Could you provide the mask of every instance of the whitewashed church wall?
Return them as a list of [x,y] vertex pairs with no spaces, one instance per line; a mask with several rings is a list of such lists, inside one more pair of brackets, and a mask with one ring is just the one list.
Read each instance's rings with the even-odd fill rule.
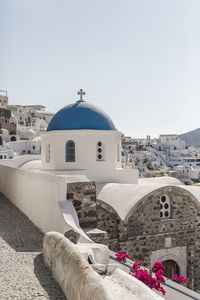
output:
[[[96,170],[91,170],[65,170],[62,175],[69,176],[75,176],[73,175],[80,176],[84,176],[81,178],[88,178],[86,179],[90,181],[94,181],[97,183],[118,183],[137,184],[138,182],[139,173],[138,169],[122,169],[100,170],[102,169]],[[52,170],[54,171],[49,171],[53,174],[57,174],[57,171]]]
[[110,183],[110,182],[114,183],[118,183],[137,184],[138,182],[139,173],[138,169],[118,169],[116,170],[97,170],[99,171],[93,170],[86,170],[86,172],[84,172],[90,180],[92,180],[96,182],[97,183]]
[[[121,168],[121,154],[118,162],[117,157],[117,148],[119,144],[119,153],[121,153],[121,133],[114,131],[81,131],[72,131],[63,131],[49,132],[45,133],[41,136],[42,140],[42,167],[45,169],[51,169],[53,168],[58,170],[77,169],[112,169]],[[66,142],[69,140],[73,140],[75,144],[76,158],[75,162],[65,162],[66,151],[65,153],[66,146]],[[105,159],[102,161],[96,161],[97,142],[100,141],[104,144],[105,154]],[[45,155],[45,151],[47,143],[50,143],[52,148],[51,162],[46,163]]]

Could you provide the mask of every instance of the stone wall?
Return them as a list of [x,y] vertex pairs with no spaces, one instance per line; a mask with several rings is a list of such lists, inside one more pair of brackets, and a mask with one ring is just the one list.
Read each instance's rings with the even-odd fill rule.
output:
[[96,228],[90,228],[85,230],[86,233],[90,238],[92,240],[96,243],[100,243],[108,246],[110,244],[109,241],[109,237],[107,232],[103,230]]
[[[91,227],[100,229],[108,233],[101,236],[97,236],[96,242],[107,243],[112,250],[120,250],[128,253],[132,259],[138,259],[142,260],[149,266],[151,265],[152,257],[155,256],[156,251],[160,250],[162,261],[169,259],[176,261],[182,274],[189,277],[191,283],[191,287],[196,290],[200,290],[200,247],[199,243],[200,237],[200,206],[196,199],[187,191],[179,187],[164,187],[157,190],[145,197],[134,207],[125,220],[121,220],[116,212],[112,207],[96,198],[95,183],[68,184],[68,196],[72,201],[77,211],[81,227]],[[160,219],[160,197],[165,194],[169,197],[171,208],[171,214],[169,219]],[[180,262],[174,255],[169,256],[169,251],[165,249],[172,249],[176,252],[183,248],[185,252],[184,259]],[[95,236],[90,236],[95,242]]]
[[[200,237],[200,208],[195,198],[189,192],[177,187],[167,187],[158,190],[148,197],[144,198],[132,211],[126,221],[121,221],[119,228],[119,249],[128,252],[131,258],[137,258],[143,260],[149,265],[151,264],[151,257],[154,251],[163,249],[163,261],[169,259],[169,255],[168,257],[164,255],[166,249],[171,248],[186,247],[185,269],[187,270],[187,275],[192,283],[192,287],[196,290],[200,290],[200,284],[199,280],[200,276],[200,246],[198,245]],[[171,215],[169,219],[161,220],[160,217],[160,204],[159,199],[163,194],[168,195],[171,205]],[[176,260],[180,269],[182,268]]]
[[79,219],[79,223],[82,228],[93,228],[97,226],[97,221],[96,200],[96,186],[95,182],[79,182],[77,183],[68,183],[67,188],[67,200],[72,200],[74,206],[77,212],[78,217]]
[[110,240],[111,239],[117,239],[118,237],[118,224],[120,223],[120,219],[118,215],[112,207],[105,203],[102,203],[104,202],[98,200],[97,203],[97,216],[98,214],[97,224],[98,228],[100,228],[108,232]]
[[93,241],[97,243],[101,243],[107,245],[109,244],[109,237],[107,232],[103,228],[99,228],[102,230],[98,230],[99,227],[97,226],[98,220],[97,214],[96,191],[96,186],[95,182],[78,182],[76,183],[68,183],[67,188],[67,200],[71,200],[76,210],[79,220],[80,225],[86,233]]
[[6,123],[5,122],[3,123],[4,122],[0,123],[0,129],[7,129],[10,135],[16,135],[16,124]]

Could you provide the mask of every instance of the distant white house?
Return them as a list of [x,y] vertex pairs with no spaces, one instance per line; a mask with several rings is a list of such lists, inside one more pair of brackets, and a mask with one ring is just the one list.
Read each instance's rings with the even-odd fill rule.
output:
[[185,141],[180,138],[177,134],[162,134],[164,135],[160,135],[159,138],[157,145],[158,150],[164,150],[168,149],[173,150],[184,150],[185,148]]

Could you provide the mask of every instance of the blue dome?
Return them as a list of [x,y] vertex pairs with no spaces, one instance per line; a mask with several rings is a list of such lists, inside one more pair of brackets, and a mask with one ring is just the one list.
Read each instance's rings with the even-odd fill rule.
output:
[[47,131],[62,130],[88,130],[86,129],[93,130],[117,130],[114,125],[111,119],[107,114],[97,107],[86,102],[81,100],[78,101],[66,106],[57,112],[51,120],[48,126]]
[[130,154],[134,154],[133,150],[131,148],[131,151],[130,149],[128,153]]

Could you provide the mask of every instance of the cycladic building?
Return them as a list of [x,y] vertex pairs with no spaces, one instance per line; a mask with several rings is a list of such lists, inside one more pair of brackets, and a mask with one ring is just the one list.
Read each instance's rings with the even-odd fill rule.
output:
[[[66,106],[57,112],[48,125],[47,131],[42,133],[41,138],[41,167],[43,170],[62,171],[68,171],[87,172],[91,174],[98,171],[101,178],[102,178],[102,172],[105,172],[105,181],[108,174],[111,181],[118,181],[122,182],[127,181],[127,176],[125,175],[132,173],[128,180],[129,182],[137,182],[138,171],[136,169],[132,170],[124,170],[121,166],[121,139],[122,133],[116,129],[116,128],[110,117],[105,112],[93,105],[83,100],[83,96],[85,93],[82,89],[77,93],[81,96],[79,100]],[[96,173],[94,180],[98,177]]]

